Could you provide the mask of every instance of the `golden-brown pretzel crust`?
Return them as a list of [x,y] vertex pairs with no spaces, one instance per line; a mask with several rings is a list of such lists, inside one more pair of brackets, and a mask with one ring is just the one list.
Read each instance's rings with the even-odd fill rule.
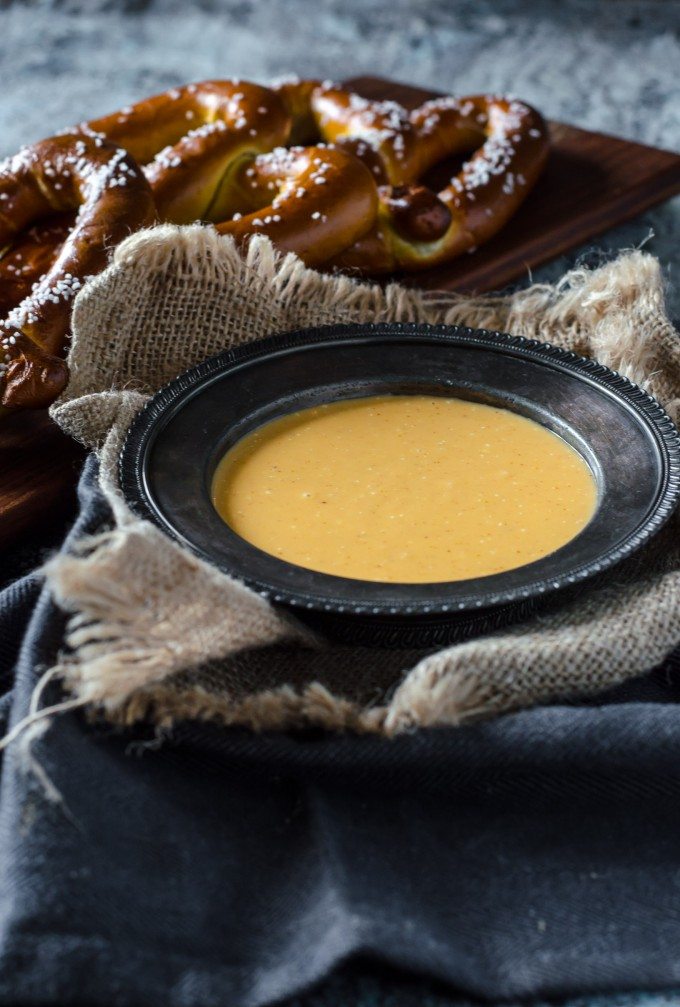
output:
[[232,234],[240,243],[254,233],[266,235],[282,250],[295,252],[308,266],[322,265],[339,249],[347,247],[360,238],[375,222],[378,205],[377,191],[369,171],[352,155],[340,150],[316,146],[281,148],[267,155],[262,155],[244,170],[241,187],[248,185],[268,203],[247,215],[216,225],[219,233]]
[[365,234],[375,222],[378,204],[377,189],[367,169],[348,152],[324,149],[324,144],[308,150],[290,145],[298,135],[319,139],[310,97],[319,86],[317,81],[302,82],[275,90],[241,81],[209,81],[177,88],[78,127],[83,134],[106,139],[126,148],[145,168],[161,219],[182,223],[198,219],[213,222],[221,233],[231,234],[241,243],[252,233],[266,234],[282,249],[296,252],[308,265],[320,265]]
[[[311,93],[311,106],[322,136],[352,149],[355,155],[366,162],[381,185],[381,203],[376,225],[364,238],[328,262],[333,267],[372,274],[430,268],[480,245],[501,229],[518,208],[539,177],[548,154],[548,129],[538,111],[515,99],[486,95],[435,99],[409,113],[394,102],[371,102],[337,88],[318,88]],[[422,175],[446,157],[478,148],[446,188],[429,196],[418,182]]]
[[[158,218],[179,224],[202,219],[243,243],[253,233],[266,234],[280,248],[295,252],[309,265],[370,275],[433,267],[481,244],[502,228],[531,189],[542,169],[548,152],[548,131],[539,113],[517,100],[487,95],[433,100],[410,113],[394,102],[370,102],[329,82],[291,80],[269,88],[236,80],[216,80],[173,89],[34,145],[0,168],[0,319],[0,390],[5,406],[42,405],[52,400],[66,382],[66,369],[61,357],[69,325],[70,301],[85,277],[103,268],[108,250],[130,232]],[[461,153],[473,152],[459,173],[439,193],[427,188],[422,179],[440,161]]]
[[75,214],[67,213],[39,221],[0,251],[0,319],[4,318],[11,310],[29,295],[33,287],[49,269],[75,223]]
[[226,212],[220,205],[220,189],[229,190],[232,175],[241,164],[288,142],[291,126],[291,117],[281,97],[270,89],[238,80],[212,80],[173,89],[77,127],[83,134],[100,137],[125,149],[143,168],[152,189],[159,217],[172,223],[187,223],[197,220],[222,221]]
[[31,292],[0,321],[0,389],[3,407],[38,407],[48,404],[63,390],[68,373],[61,357],[69,329],[71,301],[86,278],[104,268],[109,249],[138,228],[153,222],[155,215],[152,195],[146,179],[127,153],[99,139],[64,135],[27,147],[0,167],[0,247],[7,247],[36,221],[54,214],[77,210],[75,223],[46,274],[35,285]]
[[[502,228],[531,189],[544,164],[548,147],[547,129],[540,114],[520,101],[491,95],[436,99],[409,113],[394,101],[372,102],[329,82],[291,79],[267,89],[241,81],[209,81],[175,89],[79,127],[122,145],[138,160],[145,163],[161,218],[180,223],[201,218],[242,239],[247,232],[268,234],[281,248],[304,251],[305,262],[369,274],[429,268],[474,248]],[[302,237],[304,215],[290,199],[281,206],[277,182],[270,174],[269,183],[275,198],[244,176],[260,174],[254,159],[277,145],[320,141],[352,154],[366,165],[379,189],[379,210],[372,223],[361,216],[365,209],[364,185],[359,186],[353,229],[349,227],[351,198],[315,200],[320,217],[309,217],[310,233]],[[475,151],[449,185],[436,194],[420,182],[429,169],[449,156]],[[333,232],[339,240],[335,246],[317,220],[338,216]],[[362,236],[349,244],[341,244],[352,229]],[[297,186],[306,188],[310,173],[301,172]]]

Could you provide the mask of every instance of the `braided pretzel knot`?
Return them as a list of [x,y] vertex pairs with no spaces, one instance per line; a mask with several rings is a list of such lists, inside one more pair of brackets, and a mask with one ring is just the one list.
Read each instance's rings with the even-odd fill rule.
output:
[[153,199],[147,182],[127,153],[101,141],[62,135],[27,148],[0,166],[0,248],[12,243],[34,221],[54,213],[78,210],[75,223],[54,261],[28,295],[0,321],[1,374],[2,405],[13,407],[47,405],[63,388],[67,379],[66,365],[60,358],[69,327],[71,301],[87,277],[103,269],[109,249],[133,230],[154,220]]
[[226,80],[190,84],[155,96],[107,116],[79,125],[76,129],[86,135],[102,138],[123,148],[141,165],[152,189],[159,218],[174,223],[187,223],[197,220],[214,221],[223,219],[219,206],[221,192],[230,190],[238,170],[257,156],[287,142],[291,127],[291,117],[279,96],[267,88],[245,82]]
[[[486,96],[432,100],[410,114],[394,102],[370,102],[329,83],[299,80],[270,89],[233,80],[187,85],[75,127],[60,136],[27,149],[0,171],[0,313],[21,295],[23,300],[0,325],[3,353],[4,405],[41,405],[53,399],[66,381],[66,367],[59,357],[68,328],[69,301],[82,279],[104,267],[106,245],[113,246],[127,233],[152,221],[155,217],[175,223],[205,220],[244,243],[252,233],[266,234],[281,248],[295,252],[309,265],[346,269],[370,274],[431,267],[485,241],[508,220],[538,177],[547,153],[547,134],[541,115],[520,102]],[[438,195],[418,181],[433,165],[454,154],[480,146],[458,174]],[[23,231],[36,217],[57,212],[63,216]]]
[[[86,276],[96,273],[106,264],[106,252],[131,232],[160,218],[180,223],[199,218],[210,219],[211,204],[222,184],[229,187],[230,169],[287,139],[291,118],[278,96],[265,88],[226,81],[175,89],[106,117],[72,127],[59,136],[32,146],[4,165],[0,174],[0,311],[6,320],[0,323],[0,390],[4,407],[36,407],[48,404],[60,393],[68,377],[62,356],[68,331],[71,299]],[[57,221],[50,215],[62,213]],[[143,172],[136,161],[146,165]]]
[[[148,163],[146,169],[161,217],[178,223],[203,218],[243,242],[252,233],[266,234],[281,248],[295,252],[309,265],[340,268],[370,274],[429,268],[475,247],[494,235],[515,212],[541,172],[548,150],[547,130],[539,113],[521,102],[494,96],[436,99],[409,113],[395,102],[371,102],[325,81],[293,81],[268,89],[238,81],[210,81],[177,89],[83,126],[126,148],[137,160]],[[470,149],[476,152],[439,194],[418,183],[430,168],[446,158]],[[314,147],[279,147],[297,141]],[[153,155],[160,139],[168,145]],[[372,177],[359,169],[354,160],[360,161]],[[185,134],[187,120],[194,127]]]
[[[301,124],[313,120],[322,139],[351,152],[369,167],[379,187],[380,203],[376,222],[363,237],[330,260],[329,266],[372,274],[433,267],[485,242],[504,226],[530,191],[544,166],[548,151],[547,128],[540,114],[529,106],[514,99],[484,95],[430,100],[410,113],[394,102],[372,102],[329,84],[310,88],[310,82],[282,85],[281,93]],[[475,152],[445,188],[437,194],[418,181],[441,160],[471,150]]]
[[[295,252],[309,265],[320,265],[362,236],[376,219],[378,201],[374,183],[368,171],[350,152],[312,147],[283,147],[294,139],[301,119],[312,114],[299,103],[293,106],[274,90],[241,81],[209,81],[177,88],[116,113],[77,127],[85,134],[102,137],[123,147],[141,164],[150,183],[160,218],[177,224],[199,219],[215,223],[218,230],[244,242],[253,232],[267,235],[282,249]],[[299,92],[302,103],[317,84],[312,82]]]

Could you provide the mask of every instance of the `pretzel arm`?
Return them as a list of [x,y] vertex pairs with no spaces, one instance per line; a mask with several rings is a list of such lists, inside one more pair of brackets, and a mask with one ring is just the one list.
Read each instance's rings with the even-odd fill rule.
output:
[[246,82],[225,80],[204,82],[170,90],[113,114],[81,125],[79,130],[123,146],[139,162],[146,165],[144,170],[152,189],[160,218],[175,223],[187,223],[198,219],[219,220],[228,215],[231,207],[229,192],[233,172],[239,164],[286,142],[290,134],[292,118],[282,98],[270,89]]
[[0,391],[4,406],[42,405],[52,400],[64,385],[66,378],[65,364],[60,358],[69,329],[71,301],[88,276],[97,272],[105,265],[109,248],[119,242],[132,231],[153,221],[155,214],[151,192],[143,174],[125,151],[84,137],[60,136],[28,148],[6,163],[0,176],[0,193],[7,193],[11,220],[31,223],[48,212],[78,210],[76,222],[53,263],[28,296],[9,312],[0,324],[0,346],[3,356],[0,366]]
[[236,80],[212,80],[174,88],[105,116],[82,123],[67,133],[77,132],[107,141],[123,148],[140,164],[148,164],[163,147],[175,145],[190,131],[220,119],[236,125],[243,116],[251,119],[250,128],[271,125],[271,113],[275,116],[286,115],[279,98],[272,99],[272,89]]
[[257,142],[240,131],[232,131],[221,119],[191,132],[173,147],[164,149],[145,170],[161,219],[180,224],[200,220],[221,220],[233,210],[233,181],[243,163],[251,163],[257,155],[269,149],[270,143],[262,141]]
[[33,287],[51,267],[75,222],[75,214],[67,213],[36,224],[7,244],[0,254],[0,318],[4,317],[9,311],[30,294]]
[[470,129],[461,110],[461,100],[451,98],[429,103],[410,113],[393,101],[373,102],[338,88],[321,86],[312,92],[310,100],[320,134],[324,139],[349,149],[365,163],[374,174],[378,183],[397,185],[413,184],[432,166],[447,157],[464,150],[472,150],[479,143],[480,127],[475,122]]
[[540,115],[529,106],[502,98],[475,97],[467,100],[468,109],[460,125],[468,135],[477,127],[486,141],[444,189],[437,195],[421,186],[414,185],[381,189],[381,202],[376,227],[362,239],[333,260],[332,267],[374,273],[430,268],[476,247],[500,230],[517,209],[535,183],[544,165],[548,149],[547,129]]
[[312,147],[282,149],[257,158],[244,172],[243,186],[249,183],[263,197],[274,189],[276,195],[269,205],[256,212],[217,225],[218,232],[232,235],[242,243],[253,233],[265,234],[282,250],[295,252],[308,265],[319,265],[355,241],[370,228],[375,219],[378,200],[374,182],[366,168],[352,156],[339,150]]
[[520,102],[499,97],[488,98],[476,97],[468,100],[478,109],[484,108],[487,117],[484,126],[485,142],[470,158],[439,196],[453,210],[462,210],[474,244],[481,244],[498,231],[516,211],[537,180],[544,166],[548,152],[548,133],[544,120],[533,108]]

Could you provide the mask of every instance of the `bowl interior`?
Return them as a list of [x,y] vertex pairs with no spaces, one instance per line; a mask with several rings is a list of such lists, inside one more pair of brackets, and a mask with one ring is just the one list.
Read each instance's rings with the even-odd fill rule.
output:
[[[624,557],[651,535],[670,512],[678,496],[678,437],[664,413],[645,393],[601,366],[554,348],[502,334],[455,328],[389,325],[344,327],[285,335],[210,359],[160,392],[135,423],[122,456],[122,478],[125,495],[137,507],[202,556],[276,600],[319,610],[401,614],[441,612],[478,608],[535,597],[598,573]],[[598,506],[589,524],[561,549],[531,564],[479,579],[431,584],[401,584],[360,581],[307,570],[267,554],[239,537],[216,512],[209,497],[213,474],[224,452],[249,431],[279,416],[328,401],[376,394],[421,394],[454,396],[508,408],[544,424],[573,446],[589,464],[598,484]]]

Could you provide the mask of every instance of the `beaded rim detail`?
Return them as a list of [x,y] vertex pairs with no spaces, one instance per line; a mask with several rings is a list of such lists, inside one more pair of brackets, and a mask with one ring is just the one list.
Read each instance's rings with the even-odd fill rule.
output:
[[[126,501],[135,514],[154,523],[180,542],[165,522],[161,522],[146,489],[143,477],[146,450],[157,423],[190,391],[194,395],[200,386],[232,368],[282,350],[299,349],[324,342],[341,341],[380,335],[422,336],[447,344],[477,345],[512,350],[515,354],[537,362],[551,362],[563,370],[584,376],[622,400],[640,416],[657,443],[664,466],[658,498],[644,524],[596,559],[574,568],[569,574],[539,580],[489,594],[481,602],[477,593],[457,598],[457,602],[432,600],[404,602],[349,603],[334,597],[331,586],[326,594],[275,589],[253,578],[243,577],[244,582],[268,600],[295,608],[342,614],[402,617],[452,615],[501,605],[522,604],[604,573],[636,551],[660,530],[671,516],[680,499],[680,433],[657,400],[629,379],[596,361],[544,342],[499,331],[423,323],[367,323],[324,326],[282,333],[215,355],[179,375],[156,393],[135,417],[125,438],[119,458],[119,482]],[[201,549],[196,552],[210,562]],[[366,587],[370,582],[356,581]]]

